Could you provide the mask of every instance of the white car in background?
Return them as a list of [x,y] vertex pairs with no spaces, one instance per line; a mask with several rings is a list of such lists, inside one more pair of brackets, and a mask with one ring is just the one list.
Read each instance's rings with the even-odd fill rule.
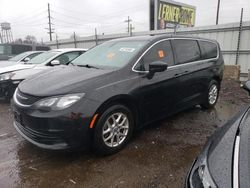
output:
[[0,61],[0,68],[7,67],[7,66],[11,66],[15,65],[19,63],[25,63],[29,61],[38,55],[44,52],[45,51],[26,51],[28,52],[24,52],[13,57],[8,60]]
[[24,64],[19,64],[3,68],[0,68],[0,97],[3,97],[8,100],[12,98],[15,89],[18,85],[20,82],[29,77],[39,73],[54,66],[61,65],[67,65],[73,60],[88,50],[86,49],[74,48],[72,49],[57,49],[48,51],[41,54],[32,59]]

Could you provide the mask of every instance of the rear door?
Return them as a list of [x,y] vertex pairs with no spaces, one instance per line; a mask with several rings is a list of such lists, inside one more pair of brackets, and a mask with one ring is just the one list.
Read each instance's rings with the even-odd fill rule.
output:
[[211,80],[212,71],[212,65],[211,61],[202,58],[200,46],[197,40],[193,39],[174,39],[173,44],[175,51],[176,60],[177,64],[181,66],[182,72],[180,78],[182,94],[179,106],[182,108],[186,108],[193,105],[200,103],[209,83],[209,77]]
[[139,101],[140,99],[141,112],[143,112],[143,117],[144,121],[149,122],[154,120],[165,116],[172,112],[173,112],[173,108],[175,104],[178,100],[179,90],[179,83],[178,76],[176,77],[180,73],[178,68],[173,68],[174,64],[174,58],[171,44],[169,40],[165,40],[156,44],[152,47],[147,52],[141,59],[135,68],[138,71],[149,71],[149,64],[153,62],[160,61],[166,62],[169,66],[167,70],[163,72],[156,73],[152,78],[148,78],[145,73],[141,74],[140,81],[141,85],[140,92],[140,96]]

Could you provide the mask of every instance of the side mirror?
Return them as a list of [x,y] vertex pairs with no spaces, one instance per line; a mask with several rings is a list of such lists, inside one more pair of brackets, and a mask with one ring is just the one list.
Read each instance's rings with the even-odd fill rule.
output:
[[149,73],[163,72],[163,71],[167,70],[168,64],[164,62],[160,61],[156,61],[149,64]]
[[166,70],[167,70],[168,66],[168,64],[164,62],[160,61],[154,61],[156,62],[151,62],[149,65],[149,73],[145,76],[149,79],[152,79],[155,73],[158,72],[162,72]]
[[245,89],[249,94],[250,96],[250,81],[248,81],[243,85],[243,89]]
[[55,60],[51,61],[51,63],[52,66],[56,66],[60,65],[60,61],[58,60]]
[[26,63],[27,62],[31,60],[29,59],[31,58],[27,57],[22,61]]

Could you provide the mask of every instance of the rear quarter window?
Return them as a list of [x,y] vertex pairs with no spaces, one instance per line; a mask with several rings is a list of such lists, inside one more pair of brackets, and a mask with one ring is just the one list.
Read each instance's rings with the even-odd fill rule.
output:
[[200,50],[198,44],[196,40],[182,39],[175,39],[174,41],[173,39],[174,49],[175,47],[176,58],[177,64],[183,64],[191,62],[200,60],[201,58]]
[[218,54],[217,44],[212,42],[206,41],[199,41],[200,46],[201,50],[202,59],[208,59],[215,58],[219,55]]

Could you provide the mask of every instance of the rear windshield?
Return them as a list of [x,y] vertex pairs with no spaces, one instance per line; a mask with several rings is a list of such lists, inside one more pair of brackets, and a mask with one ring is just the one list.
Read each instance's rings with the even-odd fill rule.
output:
[[119,68],[124,66],[129,63],[132,58],[136,56],[141,49],[146,45],[147,41],[110,41],[112,42],[107,42],[100,45],[86,52],[73,61],[72,62],[73,64],[78,65],[87,65],[105,68]]
[[43,63],[53,57],[54,57],[60,53],[61,52],[49,51],[47,52],[45,52],[35,57],[29,61],[27,62],[30,64],[39,64]]

